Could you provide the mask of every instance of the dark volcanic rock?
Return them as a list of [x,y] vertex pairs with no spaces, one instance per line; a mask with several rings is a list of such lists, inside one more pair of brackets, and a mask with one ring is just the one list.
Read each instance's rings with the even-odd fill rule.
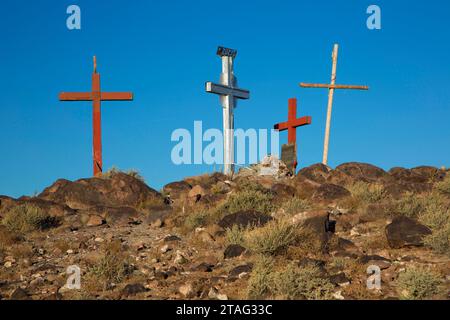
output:
[[331,170],[329,167],[321,163],[317,164],[315,164],[311,166],[304,168],[299,171],[297,175],[301,175],[310,180],[313,181],[320,183],[325,183]]
[[446,172],[437,168],[429,166],[422,166],[411,169],[411,173],[421,176],[431,182],[436,181],[441,181],[445,178],[446,174]]
[[[292,224],[297,225],[305,230],[309,230],[316,240],[320,243],[320,247],[324,252],[328,250],[328,242],[333,233],[335,229],[335,221],[330,220],[330,215],[326,210],[317,211],[305,212],[298,214],[292,218]],[[305,236],[310,237],[310,234],[306,233]],[[300,238],[299,241],[303,241]]]
[[431,234],[431,230],[427,227],[421,224],[414,220],[404,216],[400,216],[394,218],[391,224],[386,227],[385,231],[388,243],[391,248],[400,248],[408,246],[423,246],[423,237],[427,235]]
[[250,264],[241,265],[234,268],[230,271],[229,276],[234,277],[236,277],[243,273],[248,273],[252,272],[253,266],[253,264],[249,263]]
[[10,300],[32,300],[27,291],[19,287],[12,292],[10,296]]
[[335,168],[337,171],[341,171],[357,180],[362,180],[368,182],[374,182],[387,177],[388,175],[384,170],[375,166],[364,163],[353,162],[349,163],[345,163]]
[[175,235],[169,235],[164,238],[164,242],[177,242],[181,241],[181,238]]
[[330,282],[337,286],[347,284],[345,283],[349,283],[352,281],[345,275],[346,274],[342,272],[335,275],[330,276],[329,278]]
[[239,245],[233,244],[235,245],[230,245],[225,249],[224,253],[224,257],[225,259],[229,259],[241,256],[245,251],[246,249],[243,247]]
[[431,191],[433,186],[431,183],[409,183],[401,182],[397,183],[396,182],[385,185],[384,189],[387,194],[390,195],[396,199],[397,199],[401,198],[404,194],[408,192],[415,193],[425,193]]
[[38,198],[57,203],[64,204],[73,209],[89,209],[96,206],[108,207],[125,206],[136,207],[148,201],[159,199],[163,200],[161,195],[156,191],[152,189],[140,180],[124,173],[119,172],[112,174],[108,177],[83,179],[73,182],[66,180],[59,180],[49,187],[44,190],[38,197]]
[[133,296],[140,293],[146,292],[148,290],[141,284],[129,284],[125,286],[121,292],[123,296]]
[[389,174],[395,179],[397,183],[403,182],[404,183],[414,183],[418,184],[423,183],[427,183],[429,179],[425,176],[423,175],[408,169],[400,167],[395,167],[389,170]]
[[201,272],[206,272],[208,273],[213,271],[214,265],[206,262],[203,262],[201,263],[193,268],[192,267],[192,271]]
[[313,196],[313,200],[325,201],[323,200],[328,201],[340,199],[350,196],[351,196],[351,194],[348,190],[343,187],[337,185],[331,184],[323,184],[316,190]]
[[277,199],[284,198],[291,198],[295,196],[296,194],[296,188],[293,187],[285,184],[279,183],[272,185],[271,191],[276,195]]
[[169,195],[172,200],[177,199],[179,199],[183,194],[186,198],[189,191],[193,188],[190,184],[185,181],[179,181],[177,182],[173,182],[166,185],[163,188],[164,193]]
[[242,211],[225,216],[218,224],[221,227],[225,229],[228,228],[232,228],[235,224],[241,227],[254,226],[259,227],[264,225],[274,219],[266,214],[259,213],[258,211]]

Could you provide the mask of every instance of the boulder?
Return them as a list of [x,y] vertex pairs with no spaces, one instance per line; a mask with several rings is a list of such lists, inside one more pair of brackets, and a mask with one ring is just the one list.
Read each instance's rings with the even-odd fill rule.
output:
[[32,300],[27,291],[19,287],[12,292],[10,296],[10,300]]
[[296,192],[297,196],[303,199],[310,199],[317,190],[321,185],[321,184],[306,178],[302,175],[298,175],[294,178],[293,183],[296,189]]
[[101,217],[97,215],[91,215],[89,218],[89,219],[86,224],[87,227],[94,227],[103,225],[105,222],[105,220]]
[[314,211],[300,213],[296,215],[292,218],[291,223],[300,227],[311,232],[304,235],[310,237],[314,237],[315,240],[317,240],[323,250],[327,250],[328,244],[331,234],[335,232],[335,221],[330,220],[330,214],[326,210]]
[[414,220],[404,216],[398,216],[393,219],[392,223],[386,226],[385,231],[386,236],[388,243],[391,248],[399,248],[411,246],[423,246],[423,237],[431,234],[431,230],[427,227],[421,224]]
[[205,189],[209,189],[214,185],[220,182],[223,182],[228,180],[229,178],[225,175],[222,173],[216,172],[212,174],[206,174],[198,176],[190,177],[184,179],[184,183],[185,182],[192,186],[198,185]]
[[225,249],[224,254],[224,259],[229,259],[241,256],[245,251],[246,249],[243,247],[239,245],[235,244],[231,245],[230,245]]
[[346,163],[339,165],[335,170],[340,171],[350,176],[355,180],[360,180],[368,182],[376,182],[380,180],[389,176],[384,170],[375,166],[370,164],[354,162]]
[[267,214],[263,214],[256,211],[248,210],[250,211],[242,211],[227,215],[219,221],[218,225],[224,229],[231,228],[235,225],[242,227],[252,226],[259,227],[264,225],[274,219]]
[[438,181],[442,181],[445,177],[446,175],[446,171],[444,170],[429,166],[419,166],[421,167],[416,167],[411,169],[411,173],[421,176],[426,179],[430,182]]
[[295,197],[297,193],[296,189],[292,186],[280,183],[275,183],[271,188],[271,192],[275,195],[277,199],[290,198]]
[[183,194],[186,198],[189,191],[193,188],[190,184],[185,181],[179,181],[177,182],[173,182],[168,184],[163,187],[163,192],[169,196],[171,200],[176,200],[182,198]]
[[319,163],[302,169],[298,172],[297,176],[302,176],[312,181],[314,181],[318,183],[325,183],[329,175],[332,170],[331,168],[321,163]]
[[194,202],[196,202],[200,201],[200,199],[206,195],[204,188],[199,185],[195,185],[188,193],[188,197]]
[[124,287],[121,292],[122,295],[127,297],[136,295],[140,293],[146,292],[148,290],[142,284],[138,283],[136,284],[129,284]]
[[240,265],[232,269],[229,274],[230,277],[237,277],[241,274],[244,273],[248,273],[252,272],[253,266],[254,265],[250,263],[248,264]]
[[418,193],[416,194],[430,192],[434,186],[430,183],[423,183],[403,182],[399,181],[401,182],[396,182],[385,185],[384,189],[387,195],[391,196],[395,199],[400,199],[404,194],[408,192],[413,193]]
[[315,200],[322,201],[331,201],[340,199],[351,196],[351,194],[348,190],[343,187],[337,185],[331,184],[322,184],[314,193],[312,198]]
[[417,171],[412,171],[412,170],[400,167],[395,167],[391,169],[390,169],[388,173],[394,178],[396,182],[401,183],[399,182],[406,183],[412,183],[416,184],[427,183],[429,179],[425,176],[421,174],[416,170]]
[[107,177],[98,177],[78,180],[74,182],[66,180],[59,180],[39,194],[38,198],[57,203],[66,205],[73,209],[89,209],[95,206],[111,207],[120,206],[124,206],[137,207],[148,201],[159,199],[163,201],[162,196],[156,191],[147,186],[144,182],[139,179],[121,172],[116,172]]

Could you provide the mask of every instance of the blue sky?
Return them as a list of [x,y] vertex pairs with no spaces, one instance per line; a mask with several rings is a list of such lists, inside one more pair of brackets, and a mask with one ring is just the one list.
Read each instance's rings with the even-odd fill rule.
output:
[[[103,155],[105,169],[114,165],[122,169],[138,169],[151,187],[159,189],[166,183],[213,170],[211,166],[194,165],[174,166],[169,158],[174,144],[170,139],[172,131],[178,128],[193,129],[194,120],[203,120],[203,128],[221,128],[222,112],[217,97],[204,92],[204,81],[218,81],[221,60],[214,54],[219,44],[239,50],[234,70],[241,86],[251,90],[251,99],[240,103],[235,115],[237,128],[271,128],[273,124],[287,119],[287,98],[298,97],[300,115],[312,115],[313,125],[298,129],[300,166],[321,162],[327,98],[327,90],[299,89],[298,82],[329,82],[332,45],[339,42],[338,83],[370,85],[370,92],[338,91],[335,96],[329,161],[331,166],[350,161],[369,162],[387,169],[396,166],[412,167],[421,165],[450,166],[450,63],[448,59],[450,50],[448,19],[450,12],[450,2],[433,0],[425,2],[405,1],[300,1],[175,1],[63,0],[21,1],[6,0],[1,2],[0,35],[0,130],[2,138],[0,160],[0,194],[16,196],[38,192],[59,178],[76,179],[90,176],[92,172],[91,152],[92,114],[90,103],[61,103],[57,98],[59,91],[89,91],[93,55],[97,55],[103,91],[134,91],[134,102],[103,103]],[[66,28],[66,8],[71,4],[80,5],[82,12],[82,30],[72,32]],[[382,31],[371,31],[366,28],[366,9],[372,3],[382,8]],[[285,142],[288,136],[283,132],[281,142]]]

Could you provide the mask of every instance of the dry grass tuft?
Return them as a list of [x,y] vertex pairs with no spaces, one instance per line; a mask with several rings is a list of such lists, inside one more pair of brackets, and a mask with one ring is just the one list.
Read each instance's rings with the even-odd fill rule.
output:
[[41,231],[57,226],[59,222],[57,218],[51,216],[47,213],[41,209],[32,205],[24,204],[13,208],[5,214],[2,223],[9,231],[23,233],[34,231]]
[[398,287],[401,298],[409,300],[421,300],[429,298],[438,293],[439,293],[439,286],[441,282],[439,275],[423,267],[412,267],[414,268],[409,268],[404,272],[399,275],[397,282]]

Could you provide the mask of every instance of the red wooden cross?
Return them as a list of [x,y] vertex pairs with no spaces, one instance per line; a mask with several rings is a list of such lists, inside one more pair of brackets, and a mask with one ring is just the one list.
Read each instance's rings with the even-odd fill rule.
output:
[[100,75],[97,71],[96,57],[94,55],[94,69],[92,77],[92,92],[74,92],[70,93],[62,92],[59,96],[60,101],[93,101],[93,166],[94,176],[101,174],[103,169],[102,158],[101,126],[101,101],[129,101],[133,100],[133,93],[129,92],[101,92],[100,85]]
[[[312,122],[312,117],[308,116],[297,118],[297,98],[290,98],[288,106],[288,121],[286,122],[276,124],[274,127],[275,130],[282,131],[288,130],[288,143],[291,144],[296,145],[296,128],[301,126],[310,125]],[[297,165],[297,160],[293,166],[296,167]]]

